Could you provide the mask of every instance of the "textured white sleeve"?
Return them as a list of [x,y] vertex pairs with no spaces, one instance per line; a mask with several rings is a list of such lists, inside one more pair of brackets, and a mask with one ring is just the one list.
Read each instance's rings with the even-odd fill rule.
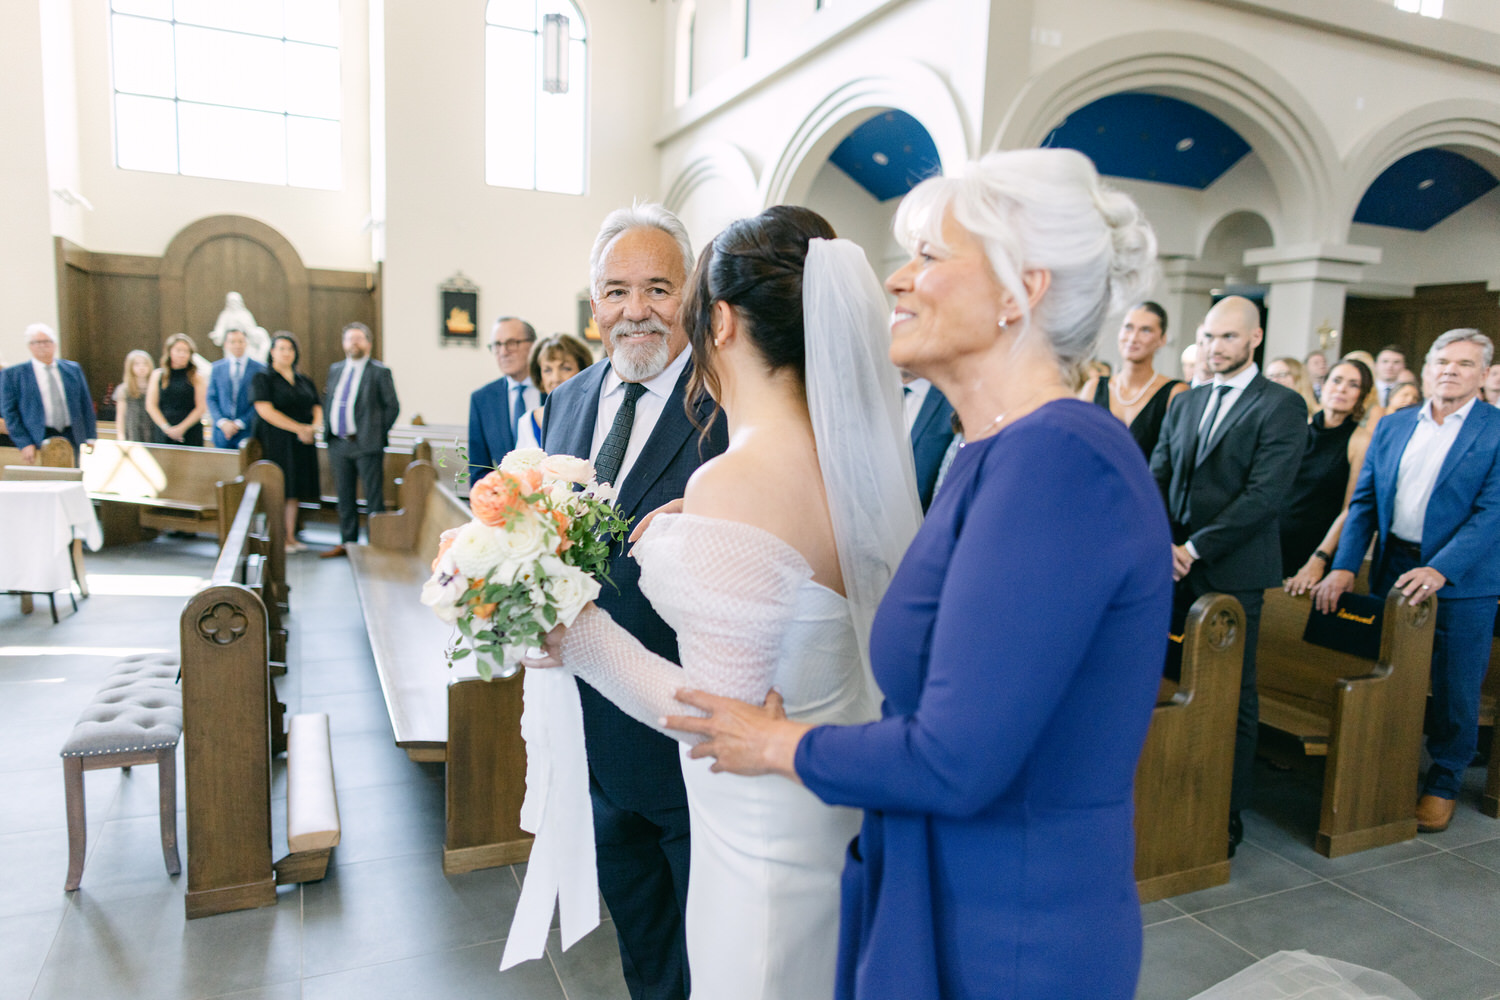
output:
[[676,691],[688,687],[760,704],[770,690],[776,671],[783,633],[794,615],[797,590],[812,574],[806,562],[795,550],[775,536],[747,525],[687,515],[660,517],[634,551],[642,566],[641,589],[664,620],[676,630],[682,667],[651,652],[606,613],[593,607],[580,614],[566,634],[561,656],[568,668],[636,720],[688,744],[699,738],[662,729],[658,720],[669,715],[702,714],[676,700]]

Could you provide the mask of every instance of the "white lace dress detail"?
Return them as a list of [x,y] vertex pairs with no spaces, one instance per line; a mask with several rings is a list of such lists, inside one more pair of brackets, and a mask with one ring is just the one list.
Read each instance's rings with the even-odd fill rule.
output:
[[[590,609],[568,631],[562,651],[566,666],[633,717],[659,730],[662,716],[691,712],[673,696],[687,686],[759,703],[773,685],[783,695],[789,717],[816,723],[858,723],[878,714],[867,685],[847,605],[840,595],[813,582],[811,569],[801,555],[781,539],[753,526],[692,515],[660,515],[634,550],[642,568],[641,589],[678,636],[682,667],[653,655],[602,611]],[[800,1000],[833,995],[840,879],[846,846],[859,829],[859,811],[825,805],[802,786],[780,778],[710,773],[711,761],[689,759],[684,744],[682,762],[692,822],[692,849],[686,926],[693,995],[704,1000]]]

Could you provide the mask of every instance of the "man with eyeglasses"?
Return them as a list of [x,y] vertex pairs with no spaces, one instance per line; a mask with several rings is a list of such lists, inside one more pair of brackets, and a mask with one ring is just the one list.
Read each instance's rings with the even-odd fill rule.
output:
[[502,458],[515,447],[518,424],[521,418],[542,403],[542,395],[529,378],[529,356],[537,334],[528,322],[515,317],[502,317],[494,324],[489,344],[502,376],[471,394],[468,444],[470,485],[497,466]]

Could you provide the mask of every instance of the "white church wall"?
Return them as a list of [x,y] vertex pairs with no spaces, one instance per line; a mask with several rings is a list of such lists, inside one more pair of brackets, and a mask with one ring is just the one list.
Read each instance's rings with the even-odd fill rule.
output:
[[[0,31],[0,122],[5,132],[6,150],[0,161],[0,229],[5,235],[0,241],[0,362],[13,364],[28,356],[21,334],[29,323],[42,322],[57,326],[57,304],[43,102],[42,28],[39,0],[19,0],[7,8],[4,31]],[[63,349],[67,351],[67,331],[63,331]]]
[[369,90],[367,0],[342,0],[340,68],[342,88],[342,187],[335,191],[249,183],[120,169],[115,164],[108,4],[99,0],[73,0],[71,9],[76,67],[76,110],[81,192],[94,207],[85,214],[76,241],[93,251],[160,255],[176,232],[200,218],[222,214],[244,215],[267,223],[287,237],[309,267],[364,270],[373,266],[366,222],[370,212],[368,101]]
[[[1380,247],[1383,253],[1381,262],[1365,268],[1364,279],[1366,283],[1412,286],[1477,282],[1482,281],[1500,290],[1500,187],[1424,232],[1420,232],[1355,223],[1351,230],[1351,243]],[[1355,285],[1350,294],[1362,294]]]
[[664,59],[662,20],[673,7],[601,2],[582,5],[589,29],[589,168],[583,197],[490,187],[484,177],[484,56],[483,5],[386,3],[385,11],[387,189],[383,302],[384,354],[396,375],[405,420],[418,413],[429,423],[465,422],[470,391],[499,376],[486,347],[440,347],[438,286],[459,270],[480,286],[479,334],[482,345],[496,316],[517,315],[531,321],[540,335],[577,331],[577,297],[587,291],[589,247],[605,214],[636,199],[659,200],[664,194],[653,136],[670,63]]

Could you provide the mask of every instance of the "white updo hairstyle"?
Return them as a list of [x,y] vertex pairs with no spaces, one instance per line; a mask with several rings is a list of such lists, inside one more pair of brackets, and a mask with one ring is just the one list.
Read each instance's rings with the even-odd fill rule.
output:
[[[991,153],[968,164],[954,176],[935,176],[916,186],[901,203],[894,222],[897,237],[910,252],[921,242],[943,250],[942,225],[947,214],[981,243],[997,280],[1022,306],[1022,339],[1039,333],[1066,377],[1076,377],[1093,355],[1100,332],[1111,319],[1145,296],[1155,280],[1157,243],[1154,232],[1133,199],[1103,184],[1089,158],[1069,149],[1032,149]],[[1022,277],[1028,270],[1048,270],[1052,276],[1050,286],[1032,312]]]

